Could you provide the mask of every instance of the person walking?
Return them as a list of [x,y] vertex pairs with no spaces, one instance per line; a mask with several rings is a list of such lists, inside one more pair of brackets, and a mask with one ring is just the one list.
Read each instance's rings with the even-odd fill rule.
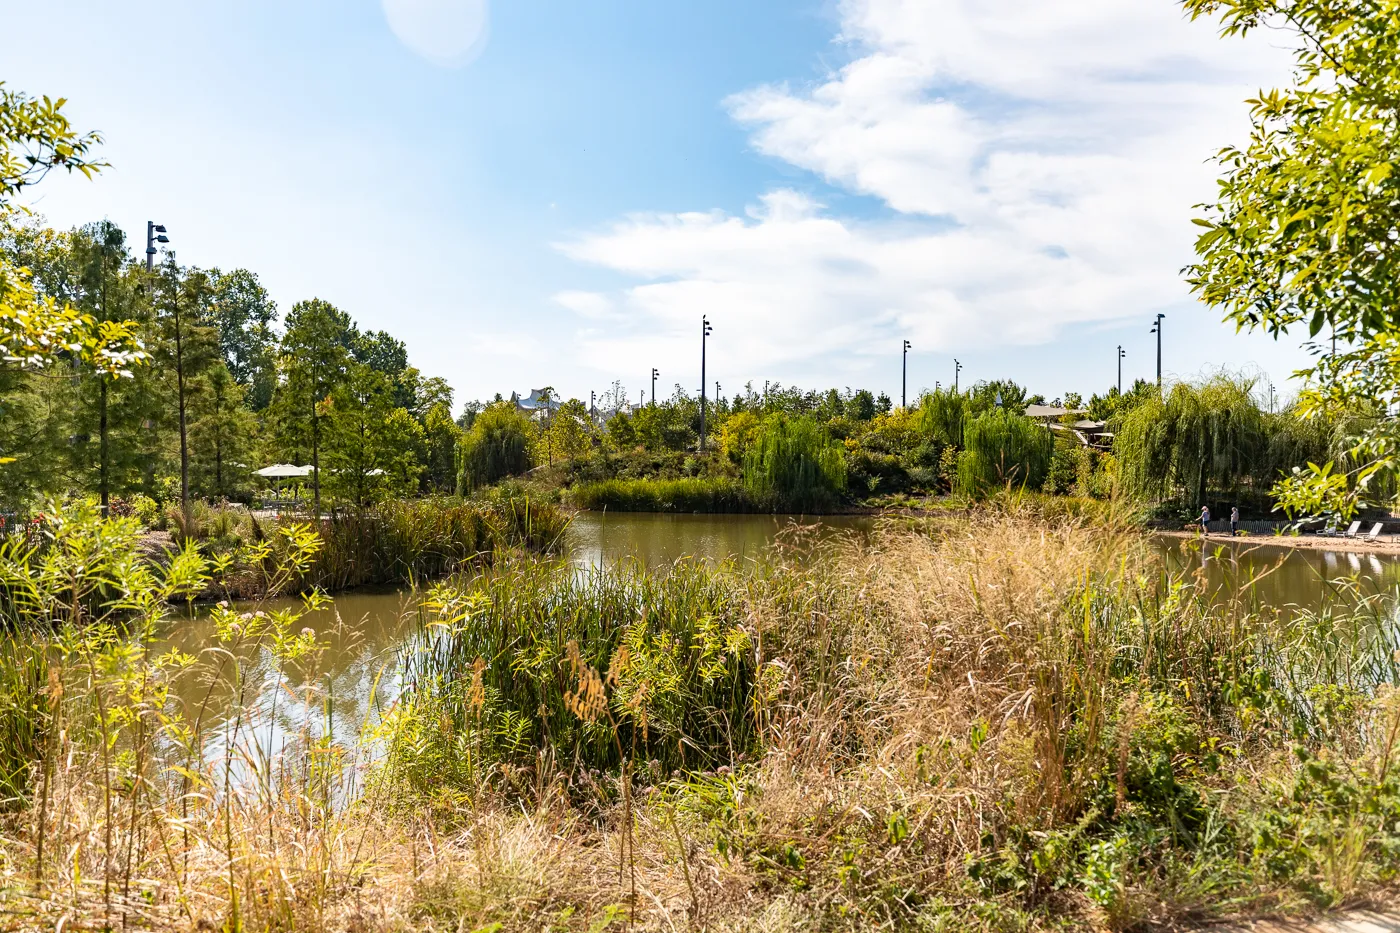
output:
[[1208,524],[1210,520],[1210,511],[1207,505],[1203,504],[1199,520],[1201,531],[1203,536],[1208,534]]
[[1240,515],[1238,507],[1232,507],[1230,517],[1231,535],[1233,537],[1238,535],[1238,527],[1240,519]]

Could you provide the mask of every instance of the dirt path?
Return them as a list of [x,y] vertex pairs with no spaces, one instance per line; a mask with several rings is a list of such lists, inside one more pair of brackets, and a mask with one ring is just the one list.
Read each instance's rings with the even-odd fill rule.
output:
[[[1204,538],[1208,543],[1217,544],[1260,545],[1340,552],[1389,554],[1400,555],[1400,536],[1386,534],[1373,541],[1363,538],[1327,537],[1315,535],[1251,535],[1233,538],[1227,533],[1212,533]],[[1183,540],[1201,540],[1200,532],[1152,530],[1152,535]]]
[[1367,910],[1348,912],[1311,920],[1268,920],[1217,928],[1232,933],[1400,933],[1400,914]]

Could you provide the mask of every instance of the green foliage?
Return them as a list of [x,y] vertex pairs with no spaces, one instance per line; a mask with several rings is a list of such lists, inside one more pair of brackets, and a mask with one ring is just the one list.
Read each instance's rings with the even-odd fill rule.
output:
[[736,480],[723,478],[682,478],[678,479],[611,479],[575,485],[569,492],[569,501],[577,507],[597,511],[650,512],[739,513],[763,511],[763,503],[755,499],[746,486]]
[[530,453],[531,439],[535,431],[534,425],[509,402],[490,405],[475,418],[461,448],[459,471],[459,485],[464,490],[470,490],[494,483],[505,477],[522,474],[531,467]]
[[568,520],[557,507],[521,496],[485,504],[436,499],[383,501],[363,512],[341,514],[321,524],[324,546],[314,561],[295,582],[298,587],[338,590],[369,584],[405,584],[438,578],[457,571],[490,563],[513,548],[547,554],[561,551]]
[[811,418],[774,415],[765,420],[744,460],[744,484],[759,501],[774,502],[777,508],[796,511],[816,511],[832,507],[846,488],[846,464],[842,448],[833,442],[825,430]]
[[1252,492],[1261,497],[1285,470],[1327,457],[1327,440],[1316,424],[1302,423],[1292,412],[1272,415],[1261,410],[1251,394],[1252,383],[1220,376],[1198,386],[1182,383],[1173,386],[1164,398],[1155,394],[1129,411],[1118,427],[1115,448],[1122,488],[1129,497],[1144,501],[1171,501],[1198,508],[1213,495],[1230,496]]
[[313,299],[297,303],[287,317],[279,352],[279,366],[281,377],[273,405],[278,426],[278,441],[291,460],[308,463],[315,468],[311,480],[316,509],[320,510],[320,459],[324,416],[322,403],[347,377],[350,361],[348,346],[353,339],[349,317],[324,300]]
[[918,429],[925,437],[943,446],[962,447],[964,440],[964,427],[973,415],[973,401],[968,395],[956,392],[951,389],[938,389],[921,397],[918,409]]
[[249,406],[254,411],[262,411],[270,404],[276,383],[277,340],[273,327],[276,316],[276,305],[255,274],[245,269],[236,269],[226,273],[214,268],[209,274],[213,284],[212,316],[218,331],[220,349],[224,364],[234,382],[245,387]]
[[1054,442],[1044,427],[1009,409],[995,408],[974,417],[963,426],[964,448],[958,459],[958,488],[965,494],[981,497],[1006,486],[1037,489],[1043,485],[1051,464]]
[[735,579],[703,564],[684,562],[662,577],[633,564],[587,571],[532,562],[504,566],[470,580],[434,587],[426,602],[430,624],[442,635],[437,650],[421,657],[410,671],[411,692],[389,726],[389,757],[396,783],[384,789],[405,802],[441,798],[453,791],[475,796],[503,766],[534,763],[542,750],[560,762],[573,762],[577,793],[587,788],[587,769],[616,769],[630,750],[653,762],[651,773],[659,775],[677,767],[697,770],[727,761],[754,742],[753,657]]
[[[1392,411],[1400,396],[1400,293],[1392,248],[1400,226],[1400,176],[1393,171],[1400,137],[1392,103],[1400,93],[1400,75],[1392,66],[1400,47],[1400,22],[1389,5],[1349,0],[1184,0],[1192,17],[1220,16],[1227,37],[1267,28],[1285,31],[1296,52],[1292,87],[1264,91],[1250,102],[1252,130],[1247,146],[1222,148],[1217,159],[1225,170],[1216,201],[1196,223],[1202,227],[1189,280],[1201,297],[1241,328],[1265,330],[1274,336],[1307,330],[1316,358],[1299,399],[1299,414],[1310,418],[1363,401]],[[1299,473],[1298,482],[1317,486],[1310,507],[1346,516],[1378,498],[1377,484],[1391,490],[1398,467],[1395,420],[1383,419],[1368,424],[1350,443],[1347,464],[1338,461],[1330,475]],[[1310,503],[1309,494],[1290,496],[1295,506]],[[1326,338],[1337,340],[1337,353],[1327,352]],[[1347,482],[1330,481],[1345,469]]]

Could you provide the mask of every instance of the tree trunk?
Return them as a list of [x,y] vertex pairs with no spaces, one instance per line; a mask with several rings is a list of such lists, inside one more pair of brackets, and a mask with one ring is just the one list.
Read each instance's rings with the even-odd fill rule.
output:
[[175,329],[176,363],[180,443],[181,465],[181,504],[185,533],[190,534],[191,514],[189,496],[189,459],[187,429],[185,378],[183,362],[182,330],[177,297],[175,312]]
[[100,375],[99,418],[100,448],[100,463],[99,486],[101,516],[106,519],[109,515],[109,432],[108,409],[108,384],[106,375]]
[[320,504],[319,473],[319,420],[314,410],[315,400],[313,396],[312,431],[312,465],[313,469],[312,480],[315,518],[319,521],[321,513]]

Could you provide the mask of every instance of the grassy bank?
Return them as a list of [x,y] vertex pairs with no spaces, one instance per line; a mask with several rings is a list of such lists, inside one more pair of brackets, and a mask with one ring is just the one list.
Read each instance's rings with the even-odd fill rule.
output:
[[654,512],[745,513],[772,511],[736,479],[707,478],[674,479],[612,479],[579,484],[568,492],[568,501],[579,508],[597,511]]
[[320,520],[285,516],[277,520],[259,520],[243,509],[202,505],[195,511],[187,529],[182,520],[175,524],[173,538],[178,546],[195,546],[219,571],[215,594],[235,599],[277,595],[268,588],[269,570],[282,565],[300,536],[312,532],[320,542],[305,569],[284,578],[280,586],[293,593],[317,588],[328,593],[365,585],[418,585],[466,568],[488,564],[507,551],[520,550],[547,555],[561,552],[569,518],[555,505],[524,493],[466,501],[449,498],[386,501],[362,512],[342,512]]
[[[1099,523],[1002,511],[893,527],[867,541],[833,542],[816,562],[774,558],[752,574],[684,562],[661,574],[630,565],[583,574],[522,557],[432,590],[416,617],[421,636],[400,662],[407,693],[365,702],[364,743],[333,742],[317,691],[316,648],[293,612],[217,611],[218,645],[203,659],[156,658],[132,649],[97,595],[120,572],[123,541],[83,531],[30,597],[6,603],[10,625],[55,633],[16,639],[4,650],[0,746],[13,778],[0,838],[4,908],[22,924],[51,926],[65,915],[134,928],[429,930],[637,929],[1115,929],[1338,904],[1378,890],[1400,869],[1400,720],[1395,637],[1381,603],[1346,598],[1285,619],[1242,600],[1208,602],[1189,579],[1165,579],[1136,534]],[[238,663],[252,646],[287,687],[292,743],[275,757],[259,753],[256,703],[215,718],[174,702],[163,685],[193,675],[235,698],[248,690]],[[159,619],[164,600],[126,599],[121,632]],[[209,570],[191,567],[149,583],[158,597]]]

